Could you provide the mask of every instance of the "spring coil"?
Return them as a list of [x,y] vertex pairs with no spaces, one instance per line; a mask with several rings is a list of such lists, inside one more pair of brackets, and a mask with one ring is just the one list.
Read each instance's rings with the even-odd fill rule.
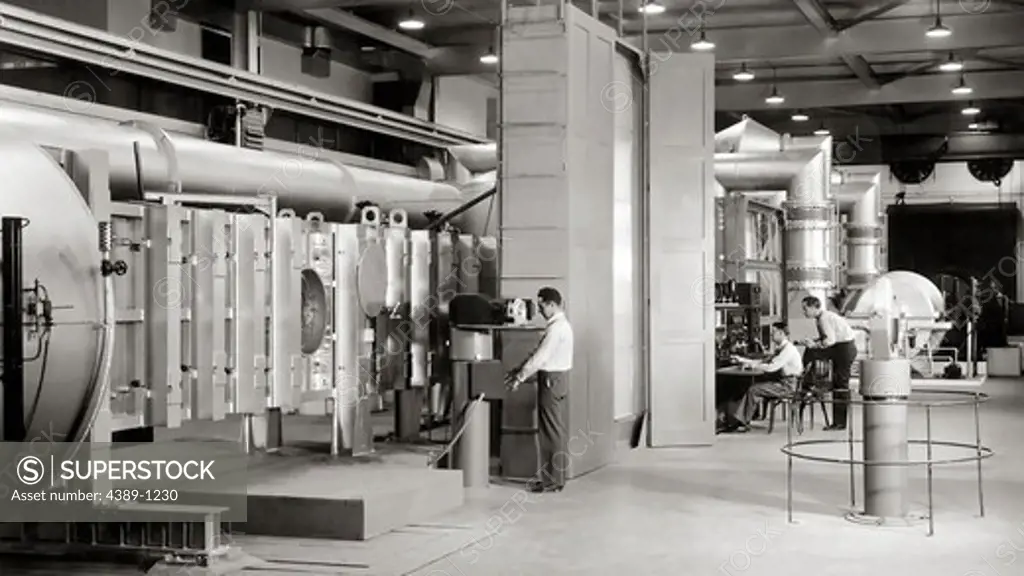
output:
[[99,249],[101,253],[108,253],[112,251],[113,243],[113,234],[111,222],[99,222]]

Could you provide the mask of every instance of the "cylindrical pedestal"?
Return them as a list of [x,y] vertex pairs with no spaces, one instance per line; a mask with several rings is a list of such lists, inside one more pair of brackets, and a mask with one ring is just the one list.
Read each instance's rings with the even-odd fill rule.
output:
[[489,407],[484,400],[475,400],[470,403],[465,416],[465,429],[458,443],[457,452],[457,467],[463,471],[464,487],[471,488],[488,487],[490,475],[490,418]]
[[864,514],[882,521],[889,520],[905,521],[908,513],[906,501],[907,469],[905,465],[881,464],[886,463],[904,463],[909,461],[908,447],[907,400],[910,393],[910,362],[904,359],[887,360],[864,360],[861,366],[861,394],[864,400],[863,410],[864,494],[865,501]]

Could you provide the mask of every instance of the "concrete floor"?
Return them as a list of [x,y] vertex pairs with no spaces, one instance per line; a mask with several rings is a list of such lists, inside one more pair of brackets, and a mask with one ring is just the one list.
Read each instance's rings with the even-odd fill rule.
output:
[[[517,504],[507,489],[495,488],[470,504],[479,511],[494,510],[466,547],[414,572],[421,576],[573,574],[612,575],[635,573],[647,576],[693,574],[846,576],[919,574],[961,576],[1008,576],[1024,574],[1024,401],[1024,380],[991,380],[982,387],[993,399],[981,409],[983,441],[998,453],[984,464],[986,518],[978,518],[977,472],[974,464],[937,468],[934,483],[935,536],[927,538],[927,523],[907,528],[877,528],[851,524],[841,517],[848,506],[849,470],[846,466],[797,461],[794,474],[794,524],[786,523],[785,457],[777,451],[786,439],[784,426],[769,437],[764,430],[721,438],[713,448],[640,450],[624,454],[620,462],[576,481],[564,493]],[[975,436],[970,407],[936,409],[932,417],[936,440],[973,442]],[[912,475],[911,507],[924,512],[927,506],[925,475],[920,469]],[[911,436],[924,438],[924,414],[916,410],[911,419]],[[848,448],[844,445],[819,447],[814,453],[842,456]],[[816,431],[804,436],[842,438],[844,434]],[[961,456],[963,451],[942,450],[937,455]],[[924,457],[923,450],[914,450],[912,458]]]
[[[714,448],[623,451],[619,462],[571,483],[564,493],[527,498],[516,487],[496,486],[469,496],[467,506],[424,525],[411,527],[361,543],[236,536],[231,545],[262,561],[236,573],[263,576],[365,574],[380,576],[483,576],[557,574],[672,576],[714,574],[762,576],[894,576],[898,575],[1013,576],[1024,574],[1024,442],[1024,380],[988,380],[982,389],[993,397],[981,410],[984,441],[997,455],[984,463],[986,518],[978,518],[977,468],[972,464],[937,468],[934,482],[935,536],[927,537],[927,523],[907,528],[877,528],[851,524],[842,518],[849,505],[849,467],[797,461],[794,470],[794,524],[786,521],[785,457],[778,450],[786,440],[784,425],[768,436],[763,428],[744,435],[720,437]],[[937,440],[974,442],[973,413],[969,407],[935,409],[932,421]],[[136,572],[65,565],[53,572],[4,568],[5,574],[111,574]],[[922,511],[928,507],[923,469],[912,474],[911,508]],[[914,411],[911,422],[911,437],[924,438],[924,412]],[[818,447],[813,453],[841,457],[848,452],[845,443]],[[804,438],[845,438],[844,433],[807,432]],[[964,451],[936,450],[936,456],[962,456]],[[923,450],[914,450],[911,457],[923,458]]]

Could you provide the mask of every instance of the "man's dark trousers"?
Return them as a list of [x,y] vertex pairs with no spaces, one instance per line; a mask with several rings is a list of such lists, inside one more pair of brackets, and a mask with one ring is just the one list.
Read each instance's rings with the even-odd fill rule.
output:
[[833,425],[844,428],[847,426],[850,381],[853,363],[857,360],[857,349],[854,341],[848,341],[835,344],[825,349],[808,349],[804,359],[806,365],[809,361],[819,359],[830,360],[832,365],[833,387]]
[[539,470],[535,481],[546,487],[559,488],[564,487],[569,463],[567,423],[568,415],[568,372],[542,372],[538,372]]

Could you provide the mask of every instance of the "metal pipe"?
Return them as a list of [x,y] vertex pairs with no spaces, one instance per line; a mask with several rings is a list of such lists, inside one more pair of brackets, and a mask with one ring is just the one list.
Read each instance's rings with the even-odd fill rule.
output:
[[3,392],[3,442],[23,442],[26,435],[25,404],[23,300],[24,296],[22,257],[22,232],[25,222],[22,218],[4,216],[2,220],[2,250],[0,254],[0,282],[2,286],[3,308],[2,314],[3,326],[3,370],[2,374]]
[[905,497],[907,482],[906,467],[896,464],[909,461],[909,449],[907,416],[908,408],[906,402],[911,390],[911,372],[909,359],[889,359],[885,360],[864,360],[861,364],[861,394],[865,401],[863,407],[864,492],[865,500],[864,513],[881,521],[892,520],[902,521],[907,514]]
[[[793,457],[787,450],[786,496],[787,516],[787,523],[793,523],[793,492],[792,485]],[[791,447],[793,443],[793,438],[792,433],[793,427],[798,422],[799,416],[797,413],[796,405],[791,399],[787,403],[790,413],[789,422],[787,422],[787,447]]]
[[983,489],[982,458],[983,448],[981,441],[980,418],[980,396],[975,393],[974,400],[974,416],[976,436],[977,468],[979,513],[981,518],[985,516],[984,496]]
[[498,163],[498,151],[496,143],[487,143],[483,144],[473,144],[461,145],[448,148],[448,152],[452,155],[452,157],[470,172],[474,174],[493,171],[497,169]]
[[[454,186],[359,168],[321,159],[320,150],[310,145],[295,155],[238,148],[180,134],[169,134],[183,191],[190,193],[235,196],[276,195],[281,209],[291,209],[300,215],[320,211],[330,221],[344,222],[357,211],[356,202],[369,202],[386,210],[401,208],[408,211],[414,227],[426,223],[425,212],[456,209],[464,199]],[[113,201],[137,199],[139,183],[134,148],[138,142],[143,184],[146,190],[168,190],[170,183],[172,165],[152,134],[135,126],[122,126],[112,122],[3,102],[0,106],[0,135],[41,145],[70,149],[99,149],[108,151],[110,160],[110,186]]]
[[834,190],[841,211],[847,215],[846,230],[847,260],[847,285],[853,287],[867,286],[880,275],[879,261],[882,230],[879,217],[880,205],[881,174],[877,173],[865,175],[844,175]]
[[490,190],[481,194],[452,211],[444,215],[432,223],[428,228],[435,231],[442,228],[443,226],[472,208],[495,195],[498,191],[496,186]]
[[932,461],[933,457],[932,434],[931,405],[926,405],[926,441],[927,479],[928,519],[929,526],[928,535],[930,536],[934,535],[934,518],[933,495],[933,466]]

